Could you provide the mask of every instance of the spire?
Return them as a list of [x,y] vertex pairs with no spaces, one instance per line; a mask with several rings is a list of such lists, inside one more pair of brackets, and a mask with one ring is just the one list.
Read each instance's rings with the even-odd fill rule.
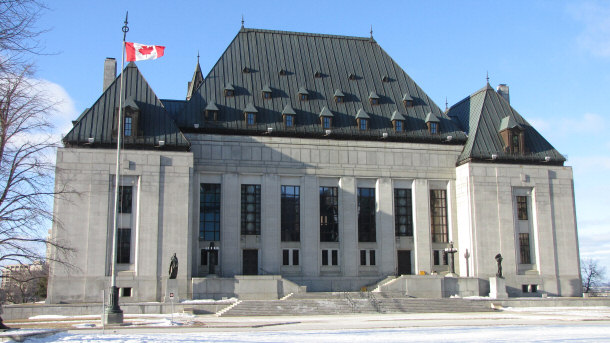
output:
[[189,82],[188,83],[188,88],[187,93],[186,100],[190,100],[190,99],[194,93],[198,88],[204,80],[204,79],[199,62],[199,56],[200,58],[199,51],[198,50],[196,68],[191,81]]
[[370,39],[373,40],[373,28],[371,23],[370,34]]
[[489,74],[487,70],[486,74],[486,78],[487,84],[489,87]]
[[243,30],[244,26],[244,17],[242,13],[241,23],[241,27]]
[[445,106],[446,104],[445,113],[447,113],[449,108],[448,107],[448,103],[447,98],[446,96]]

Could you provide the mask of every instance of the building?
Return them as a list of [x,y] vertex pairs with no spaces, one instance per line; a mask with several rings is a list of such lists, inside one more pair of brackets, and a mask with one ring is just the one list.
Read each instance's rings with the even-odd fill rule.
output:
[[[391,286],[416,296],[485,295],[489,290],[489,278],[498,272],[494,257],[501,252],[508,293],[512,296],[539,295],[576,296],[581,292],[572,172],[565,160],[509,103],[508,87],[502,84],[497,92],[489,84],[443,112],[374,39],[242,28],[205,79],[198,63],[185,100],[160,100],[132,62],[125,69],[125,125],[117,254],[118,282],[124,301],[164,301],[170,258],[175,252],[179,260],[177,283],[180,297],[207,298],[225,296],[277,296],[292,291],[356,291],[396,275],[405,275]],[[71,199],[56,199],[54,210],[64,227],[53,228],[53,238],[70,240],[77,248],[77,272],[52,264],[49,291],[49,302],[96,301],[109,285],[119,86],[115,60],[106,60],[104,90],[100,98],[77,118],[57,155],[56,186],[67,185],[78,191]],[[455,274],[450,274],[451,256],[444,251],[455,246]]]

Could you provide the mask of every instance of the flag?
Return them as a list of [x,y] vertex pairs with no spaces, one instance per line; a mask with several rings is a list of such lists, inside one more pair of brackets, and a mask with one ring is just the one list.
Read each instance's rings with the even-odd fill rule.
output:
[[137,43],[129,42],[125,42],[126,46],[126,57],[128,62],[134,61],[147,60],[155,59],[163,56],[165,47],[156,45],[146,45]]

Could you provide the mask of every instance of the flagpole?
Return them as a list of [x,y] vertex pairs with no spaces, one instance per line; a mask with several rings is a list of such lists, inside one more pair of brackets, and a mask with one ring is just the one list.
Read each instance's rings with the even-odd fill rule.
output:
[[114,214],[111,259],[111,276],[110,301],[105,313],[105,322],[108,324],[123,324],[123,312],[119,305],[119,290],[116,284],[116,266],[117,244],[119,214],[119,199],[121,160],[121,141],[123,133],[122,128],[123,117],[124,79],[125,45],[126,39],[126,35],[129,30],[128,26],[128,11],[122,28],[123,34],[121,71],[120,80],[119,105],[117,139],[116,165],[114,199]]

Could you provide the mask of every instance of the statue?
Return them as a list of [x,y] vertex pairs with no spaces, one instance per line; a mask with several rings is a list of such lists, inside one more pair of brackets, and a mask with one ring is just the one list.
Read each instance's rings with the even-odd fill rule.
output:
[[178,260],[176,254],[175,252],[171,258],[169,270],[169,279],[176,279],[177,274],[178,270]]
[[500,253],[499,253],[495,256],[495,260],[497,261],[497,266],[498,270],[496,276],[500,278],[503,278],[502,271],[502,266],[501,264],[503,259]]

